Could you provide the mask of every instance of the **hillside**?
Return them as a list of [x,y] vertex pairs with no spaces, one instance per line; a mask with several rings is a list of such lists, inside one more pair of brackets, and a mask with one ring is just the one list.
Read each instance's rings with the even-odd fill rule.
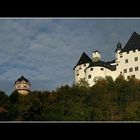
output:
[[114,82],[111,77],[106,77],[106,79],[98,81],[93,87],[89,87],[87,83],[83,80],[81,80],[80,84],[71,86],[66,85],[59,87],[53,91],[33,91],[28,94],[24,96],[20,95],[16,92],[13,92],[10,96],[6,95],[2,90],[0,93],[0,120],[3,121],[140,121],[140,81],[134,78],[130,78],[127,82],[123,76],[119,76]]

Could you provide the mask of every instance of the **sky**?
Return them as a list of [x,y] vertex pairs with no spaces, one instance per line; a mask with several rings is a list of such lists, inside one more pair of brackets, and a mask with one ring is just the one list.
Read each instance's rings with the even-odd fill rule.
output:
[[91,58],[93,50],[97,50],[101,52],[103,61],[109,61],[114,59],[115,55],[115,50],[118,42],[122,42],[122,47],[124,47],[134,31],[140,34],[140,19],[136,19],[132,18],[131,19],[123,18],[120,19],[116,18],[72,18],[35,18],[37,19],[29,18],[1,18],[0,21],[0,89],[9,95],[14,91],[14,82],[22,75],[27,78],[30,82],[32,86],[32,90],[55,90],[56,88],[67,84],[71,86],[74,81],[74,77],[73,68],[77,63],[82,53],[85,52]]

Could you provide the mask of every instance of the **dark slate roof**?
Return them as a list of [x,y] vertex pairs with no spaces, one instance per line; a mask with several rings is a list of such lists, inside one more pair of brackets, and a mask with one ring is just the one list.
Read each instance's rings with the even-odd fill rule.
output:
[[91,63],[92,61],[84,51],[80,58],[78,62],[74,68],[74,70],[76,66],[87,63]]
[[100,61],[96,61],[98,62],[94,62],[90,63],[90,64],[86,69],[90,67],[94,67],[99,66],[104,67],[111,70],[111,71],[116,70],[116,66],[112,65],[111,66],[108,62]]
[[19,82],[24,81],[27,83],[28,81],[29,83],[28,79],[27,79],[22,75],[19,79],[18,78],[16,82],[15,80],[15,83],[19,81]]
[[122,50],[121,52],[127,52],[131,50],[140,49],[140,35],[139,35],[135,32],[134,32],[128,41],[125,46]]

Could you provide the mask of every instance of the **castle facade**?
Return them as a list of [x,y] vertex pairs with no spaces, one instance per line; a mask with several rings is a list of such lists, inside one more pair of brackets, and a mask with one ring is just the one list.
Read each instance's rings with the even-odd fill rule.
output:
[[121,74],[126,78],[124,79],[129,79],[131,76],[136,78],[139,79],[140,79],[140,35],[135,32],[134,32],[124,47],[123,48],[120,42],[119,42],[115,51],[115,59],[111,61],[107,61],[107,62],[101,60],[101,53],[97,50],[92,53],[92,58],[90,58],[84,51],[80,58],[78,62],[74,68],[74,74],[75,84],[79,82],[81,80],[79,79],[84,79],[88,82],[90,86],[94,85],[97,81],[97,80],[105,78],[107,76],[111,76],[114,80]]

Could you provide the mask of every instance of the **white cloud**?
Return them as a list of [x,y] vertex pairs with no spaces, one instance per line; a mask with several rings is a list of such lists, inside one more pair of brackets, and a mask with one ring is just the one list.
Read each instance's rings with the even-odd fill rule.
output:
[[[124,46],[126,42],[134,31],[140,32],[140,20],[86,20],[80,20],[72,19],[74,20],[67,19],[63,20],[57,19],[17,19],[19,20],[11,19],[0,19],[0,75],[0,80],[4,80],[13,81],[23,74],[35,83],[35,88],[40,86],[40,88],[48,88],[52,89],[59,85],[73,82],[73,68],[79,59],[79,58],[84,50],[90,57],[93,50],[97,50],[97,49],[103,53],[102,58],[106,60],[113,59],[114,57],[114,51],[116,48],[117,41],[121,41]],[[39,86],[36,85],[37,81],[40,81]],[[43,83],[45,80],[46,84]]]

